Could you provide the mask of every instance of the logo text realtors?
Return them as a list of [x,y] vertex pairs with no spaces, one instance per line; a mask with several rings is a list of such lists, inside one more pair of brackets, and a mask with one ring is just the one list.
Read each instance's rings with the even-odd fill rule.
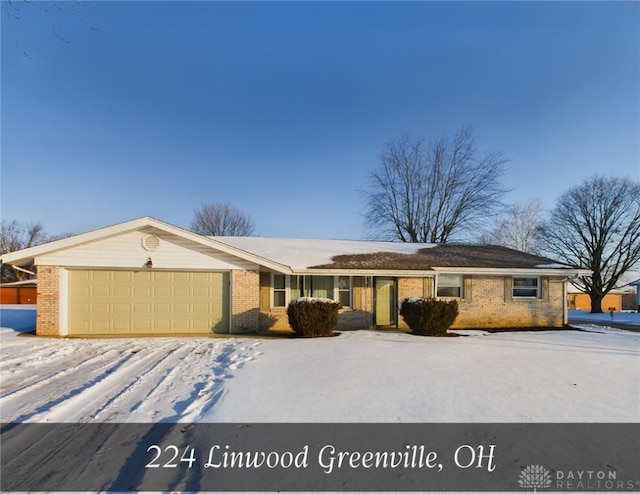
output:
[[576,490],[632,490],[638,486],[638,483],[631,480],[617,480],[617,471],[573,471],[557,471],[555,474],[555,487],[559,489]]

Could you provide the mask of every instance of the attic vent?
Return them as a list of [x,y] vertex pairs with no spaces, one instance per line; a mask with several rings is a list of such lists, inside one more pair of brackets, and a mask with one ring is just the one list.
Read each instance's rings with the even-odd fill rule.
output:
[[142,242],[142,247],[147,251],[155,251],[159,245],[160,240],[158,236],[152,234],[148,234],[143,237]]

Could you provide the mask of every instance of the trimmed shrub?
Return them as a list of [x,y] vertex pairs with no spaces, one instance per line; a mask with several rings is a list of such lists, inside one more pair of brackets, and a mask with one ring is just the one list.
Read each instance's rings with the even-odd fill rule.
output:
[[412,297],[404,299],[401,304],[400,313],[412,331],[418,334],[432,336],[443,336],[447,334],[447,330],[454,322],[459,312],[457,301],[453,300],[450,301]]
[[342,305],[332,300],[321,298],[303,297],[294,300],[289,303],[287,310],[288,319],[291,327],[297,336],[304,337],[311,337],[332,336],[338,321],[338,312]]

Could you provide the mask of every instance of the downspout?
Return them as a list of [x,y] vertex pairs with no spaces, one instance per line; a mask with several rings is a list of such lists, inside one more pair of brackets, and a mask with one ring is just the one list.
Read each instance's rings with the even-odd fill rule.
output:
[[563,281],[563,325],[566,326],[568,325],[568,305],[567,307],[568,301],[567,302],[568,297],[568,288],[569,278],[565,278]]

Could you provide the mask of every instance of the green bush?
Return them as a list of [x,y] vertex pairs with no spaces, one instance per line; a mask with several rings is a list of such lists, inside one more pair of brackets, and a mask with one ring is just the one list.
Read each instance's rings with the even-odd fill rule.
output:
[[309,337],[332,336],[338,321],[338,312],[341,307],[340,304],[332,300],[320,298],[303,297],[291,301],[287,309],[288,320],[291,327],[297,336],[304,337]]
[[454,322],[458,314],[458,303],[454,300],[448,301],[442,300],[418,298],[413,297],[404,299],[401,304],[400,313],[412,331],[421,335],[436,336],[443,336],[447,334],[447,330]]

